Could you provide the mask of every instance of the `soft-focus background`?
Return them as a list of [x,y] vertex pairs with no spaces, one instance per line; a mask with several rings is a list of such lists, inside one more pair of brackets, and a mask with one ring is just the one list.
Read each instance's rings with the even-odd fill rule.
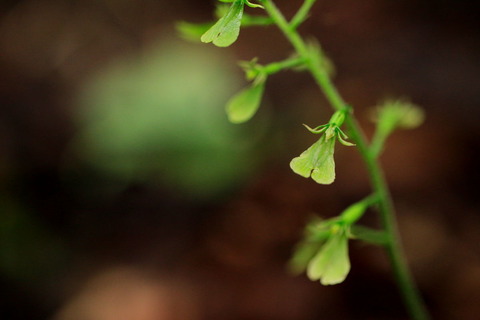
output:
[[[292,51],[275,27],[242,30],[239,41],[227,50],[181,40],[173,27],[176,21],[204,22],[211,19],[215,1],[113,0],[4,0],[0,2],[0,264],[0,319],[111,320],[254,320],[371,319],[407,319],[382,249],[354,242],[350,245],[353,268],[345,283],[330,288],[287,274],[285,264],[306,220],[313,213],[326,217],[338,214],[344,207],[370,193],[364,169],[354,148],[337,147],[337,181],[331,186],[321,186],[293,174],[287,164],[314,140],[300,124],[317,125],[327,120],[331,111],[307,74],[284,72],[269,79],[262,109],[252,122],[242,125],[228,124],[223,109],[226,100],[246,83],[236,61],[259,57],[260,64],[283,59]],[[412,270],[435,319],[477,319],[480,312],[480,218],[479,214],[480,80],[479,15],[472,0],[319,0],[311,17],[301,28],[303,34],[318,37],[336,66],[336,83],[370,135],[374,127],[367,121],[370,108],[386,97],[406,97],[425,108],[428,120],[420,129],[395,133],[382,159],[396,203],[401,231]],[[277,0],[278,4],[290,17],[301,1]],[[379,224],[372,213],[363,222],[373,227]],[[261,11],[247,9],[252,15]]]

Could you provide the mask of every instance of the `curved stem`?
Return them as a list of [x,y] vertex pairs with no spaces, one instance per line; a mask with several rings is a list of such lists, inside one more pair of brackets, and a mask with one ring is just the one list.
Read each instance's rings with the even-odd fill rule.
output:
[[[412,318],[416,320],[423,320],[430,319],[422,299],[408,268],[401,244],[396,222],[394,210],[389,190],[380,166],[375,156],[368,147],[367,140],[364,135],[354,116],[350,114],[348,114],[345,121],[352,139],[357,145],[359,151],[366,165],[370,179],[372,187],[379,199],[378,205],[382,224],[387,236],[385,247],[388,253],[392,268],[404,302]],[[274,22],[290,42],[300,56],[308,58],[308,49],[303,39],[289,23],[271,0],[263,0],[265,9]],[[346,106],[346,104],[333,84],[330,77],[326,71],[313,64],[307,64],[307,68],[324,94],[334,110],[340,110]]]

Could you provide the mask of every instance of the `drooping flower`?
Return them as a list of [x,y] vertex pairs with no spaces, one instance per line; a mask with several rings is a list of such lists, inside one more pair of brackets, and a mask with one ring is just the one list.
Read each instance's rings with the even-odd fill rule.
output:
[[337,225],[331,236],[314,257],[312,258],[307,267],[307,275],[312,281],[320,280],[321,284],[326,285],[331,285],[343,282],[349,273],[351,267],[348,252],[348,230],[346,226]]
[[264,8],[260,5],[251,3],[247,0],[219,0],[223,2],[231,2],[232,4],[222,17],[209,29],[201,36],[201,41],[205,43],[210,43],[210,42],[219,47],[227,47],[236,41],[239,35],[241,23],[245,5],[255,8]]
[[[379,244],[385,244],[385,237],[383,232],[363,227],[356,226],[355,224],[363,215],[367,209],[378,201],[378,196],[373,194],[345,208],[337,217],[330,218],[325,220],[315,217],[305,227],[303,237],[296,246],[288,265],[290,270],[295,274],[299,274],[305,272],[310,280],[315,281],[319,281],[324,285],[331,285],[343,282],[347,276],[351,268],[348,253],[348,243],[349,239],[360,239]],[[355,229],[360,232],[352,232]],[[356,235],[362,235],[361,239]]]
[[298,275],[306,271],[308,264],[319,251],[331,235],[331,228],[338,219],[334,218],[334,219],[323,220],[315,216],[314,216],[310,222],[306,225],[303,238],[296,246],[293,254],[288,264],[289,270],[293,273]]
[[306,178],[312,177],[313,180],[320,184],[331,184],[335,179],[335,168],[334,155],[335,141],[338,139],[341,144],[348,146],[355,145],[346,141],[348,137],[340,128],[344,120],[346,111],[342,110],[335,112],[328,124],[319,126],[313,129],[305,125],[308,130],[313,133],[322,135],[318,141],[316,142],[298,157],[294,158],[290,163],[291,169],[296,173]]
[[320,184],[331,184],[335,179],[335,169],[334,154],[335,138],[327,139],[325,134],[320,137],[318,141],[311,146],[298,157],[294,158],[290,163],[291,169],[296,173],[306,178],[312,177],[313,180]]

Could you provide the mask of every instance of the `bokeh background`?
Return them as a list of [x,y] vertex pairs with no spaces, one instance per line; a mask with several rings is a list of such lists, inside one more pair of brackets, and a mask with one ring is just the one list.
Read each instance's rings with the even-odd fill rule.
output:
[[[370,192],[364,167],[354,148],[336,148],[337,180],[332,186],[321,186],[293,174],[287,163],[314,141],[301,124],[317,125],[328,120],[331,110],[307,74],[286,71],[270,78],[260,113],[247,125],[229,125],[223,109],[228,98],[246,84],[236,61],[258,57],[261,64],[283,59],[292,51],[275,27],[243,29],[239,41],[227,50],[181,40],[175,29],[175,21],[205,22],[211,20],[215,1],[111,0],[4,0],[0,2],[0,264],[0,319],[111,320],[300,320],[329,319],[407,319],[384,253],[379,248],[354,242],[350,245],[353,268],[345,283],[329,288],[289,274],[284,266],[309,216],[316,214],[329,218]],[[419,129],[394,133],[382,158],[397,206],[400,229],[411,268],[434,319],[477,319],[480,312],[480,218],[479,213],[480,110],[480,75],[479,16],[473,0],[319,0],[311,17],[300,29],[303,34],[318,37],[337,68],[335,81],[346,100],[354,106],[368,136],[373,131],[368,112],[385,97],[405,97],[427,110],[426,123]],[[290,17],[301,2],[278,0],[278,4]],[[379,225],[373,212],[362,221],[369,226]]]

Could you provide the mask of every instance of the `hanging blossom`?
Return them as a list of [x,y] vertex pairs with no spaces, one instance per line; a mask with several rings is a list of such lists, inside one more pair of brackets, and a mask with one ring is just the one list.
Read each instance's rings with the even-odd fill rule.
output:
[[351,269],[348,251],[348,243],[350,226],[337,217],[326,220],[319,220],[313,221],[307,225],[304,239],[297,244],[295,252],[289,263],[290,270],[297,275],[305,272],[308,278],[313,281],[319,281],[324,285],[333,285],[343,282]]
[[367,209],[378,201],[377,195],[371,195],[351,205],[342,211],[339,216],[325,220],[314,217],[307,225],[305,229],[303,238],[297,245],[293,255],[289,262],[289,268],[293,273],[298,274],[305,272],[310,280],[317,281],[324,285],[333,285],[343,282],[347,276],[351,268],[349,256],[348,242],[351,238],[355,239],[356,237],[351,231],[353,226],[364,214]]
[[310,177],[319,184],[331,184],[335,179],[335,173],[334,150],[336,140],[346,146],[353,146],[355,145],[347,141],[348,137],[340,128],[344,121],[347,109],[335,112],[327,124],[312,128],[306,125],[305,126],[309,131],[315,134],[322,134],[319,140],[311,146],[298,157],[294,158],[290,163],[291,169],[296,173],[306,178]]
[[261,5],[252,3],[247,0],[219,0],[222,2],[233,3],[230,7],[220,19],[209,29],[201,36],[201,41],[205,43],[210,43],[210,42],[219,47],[227,47],[236,41],[239,35],[242,18],[245,4],[246,5],[253,8],[264,8]]
[[332,234],[324,245],[312,259],[309,263],[306,272],[309,279],[313,281],[319,280],[324,285],[333,285],[343,282],[349,273],[351,266],[348,251],[348,227],[338,225],[332,230]]

